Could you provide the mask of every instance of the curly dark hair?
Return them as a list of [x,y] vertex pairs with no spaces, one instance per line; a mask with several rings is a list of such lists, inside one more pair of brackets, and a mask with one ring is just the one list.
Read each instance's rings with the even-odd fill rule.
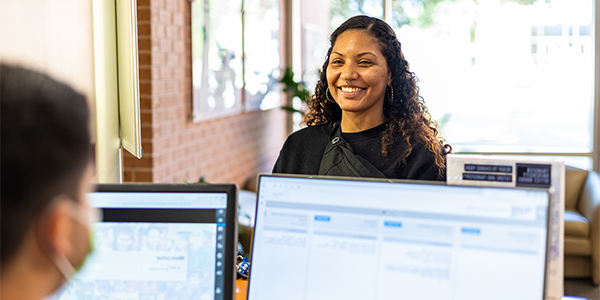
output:
[[414,73],[409,71],[409,65],[401,51],[401,45],[391,27],[382,20],[366,16],[356,16],[347,20],[330,35],[330,44],[320,77],[309,105],[309,111],[305,116],[303,123],[309,126],[319,125],[340,120],[342,115],[342,111],[338,104],[327,99],[332,96],[327,92],[328,84],[326,75],[331,53],[338,37],[343,33],[349,30],[362,30],[377,40],[381,51],[387,62],[388,69],[391,73],[391,84],[393,92],[387,87],[386,94],[386,99],[393,97],[391,101],[384,101],[384,115],[386,119],[386,129],[382,138],[382,156],[387,157],[396,137],[400,136],[408,143],[408,150],[403,160],[410,155],[415,143],[422,143],[432,154],[434,162],[440,171],[440,178],[445,174],[445,153],[451,153],[452,148],[440,135],[439,127],[436,121],[432,119],[423,99],[419,94],[418,79]]

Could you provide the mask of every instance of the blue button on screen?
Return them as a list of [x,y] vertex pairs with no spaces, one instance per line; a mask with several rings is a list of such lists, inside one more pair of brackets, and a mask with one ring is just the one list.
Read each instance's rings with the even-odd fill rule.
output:
[[480,234],[480,229],[478,228],[473,228],[463,227],[462,230],[463,233],[468,234]]
[[385,226],[392,227],[401,227],[402,225],[402,223],[401,222],[393,221],[386,221],[384,222]]
[[330,217],[328,216],[326,216],[316,215],[315,218],[316,221],[330,221]]

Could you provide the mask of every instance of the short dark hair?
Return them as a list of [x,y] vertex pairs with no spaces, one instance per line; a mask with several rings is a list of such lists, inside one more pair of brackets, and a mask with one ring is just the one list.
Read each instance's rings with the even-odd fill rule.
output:
[[80,181],[89,163],[90,153],[89,110],[86,97],[74,90],[66,84],[59,82],[44,74],[16,66],[0,63],[0,84],[1,150],[0,195],[1,199],[0,242],[0,263],[4,265],[14,256],[20,247],[27,232],[31,228],[50,201],[57,195],[65,194],[76,200]]

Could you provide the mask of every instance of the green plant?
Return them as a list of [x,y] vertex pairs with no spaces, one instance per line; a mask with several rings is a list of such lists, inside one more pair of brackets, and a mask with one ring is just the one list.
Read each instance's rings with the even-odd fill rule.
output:
[[205,180],[205,176],[201,176],[197,182],[188,182],[185,178],[183,179],[184,183],[189,184],[212,184],[210,183]]
[[440,117],[437,121],[439,128],[440,132],[444,132],[444,129],[451,117],[451,115],[450,113],[446,113],[441,117]]
[[[282,78],[280,79],[280,83],[284,84],[283,91],[289,93],[293,98],[297,98],[296,97],[304,103],[306,103],[306,107],[309,107],[310,103],[310,94],[306,87],[305,83],[302,81],[294,81],[294,74],[291,68],[287,67]],[[304,116],[306,112],[295,108],[291,105],[287,106],[282,106],[281,108],[288,111],[294,112],[298,112]]]

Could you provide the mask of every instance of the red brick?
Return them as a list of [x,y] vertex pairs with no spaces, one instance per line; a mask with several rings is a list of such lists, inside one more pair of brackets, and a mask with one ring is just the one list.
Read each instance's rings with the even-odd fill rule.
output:
[[178,1],[178,5],[177,10],[181,12],[189,11],[191,6],[191,3],[184,1]]
[[181,40],[179,40],[174,42],[173,43],[173,51],[176,52],[184,52],[186,48],[185,47],[185,42]]
[[[153,153],[156,153],[156,151],[161,151],[165,149],[167,145],[167,143],[166,139],[154,139],[152,145],[153,143],[153,148],[157,150]],[[157,161],[157,165],[159,165],[162,163],[158,162]]]
[[151,10],[145,7],[138,7],[137,12],[137,17],[138,21],[143,20],[149,20],[151,15]]
[[138,60],[140,65],[147,65],[151,64],[152,60],[152,55],[148,53],[139,53],[138,56]]
[[124,171],[123,174],[123,182],[132,182],[132,172],[130,171]]
[[159,66],[164,65],[166,61],[165,60],[166,57],[165,54],[161,53],[153,53],[151,56],[151,64],[154,66]]
[[[143,37],[152,35],[151,34],[151,25],[149,24],[140,23],[138,20],[138,37]],[[139,18],[138,19],[139,21]]]
[[178,10],[177,9],[177,2],[181,2],[180,1],[166,0],[165,3],[165,7],[164,5],[165,10],[172,11]]
[[182,66],[178,66],[173,68],[174,78],[179,79],[185,79],[186,75],[186,68]]
[[191,63],[191,55],[182,55],[181,57],[183,61],[183,63],[187,65],[191,65],[192,61]]
[[166,26],[166,37],[170,39],[177,39],[178,37],[177,32],[178,34],[178,27],[176,26],[175,26],[170,25]]
[[159,19],[158,21],[163,24],[171,24],[172,17],[172,13],[168,11],[164,11],[163,10],[159,11]]
[[153,138],[153,130],[148,128],[141,128],[141,138]]
[[159,44],[160,46],[158,51],[164,52],[168,52],[172,51],[172,41],[165,39],[163,39],[159,41]]
[[[152,85],[152,95],[157,95],[164,94],[166,89],[165,83],[162,81],[154,81]],[[160,99],[157,99],[157,101],[155,101],[156,105],[160,105]]]
[[153,114],[151,113],[141,113],[140,116],[140,120],[141,124],[152,124],[152,118]]
[[166,92],[170,94],[175,93],[177,91],[176,86],[177,82],[172,81],[168,81],[167,83],[166,81]]
[[184,25],[184,17],[183,13],[174,13],[173,16],[173,22],[171,22],[175,25]]
[[177,65],[178,63],[178,55],[174,53],[167,53],[166,56],[166,64],[170,66]]
[[[145,80],[151,80],[152,78],[151,69],[147,67],[143,66],[140,66],[139,71],[139,77],[140,81]],[[148,87],[148,90],[150,90],[150,87]],[[141,91],[141,86],[140,89]]]
[[153,176],[152,172],[143,172],[137,171],[134,173],[135,179],[134,177],[135,182],[153,182]]
[[164,125],[159,128],[158,133],[161,136],[167,136],[171,134],[172,132],[171,127],[167,125]]
[[151,46],[150,50],[153,52],[158,52],[160,49],[160,40],[156,38],[151,40]]
[[154,8],[159,9],[163,7],[164,5],[164,0],[151,0],[151,4],[150,5]]
[[[160,11],[155,9],[152,9],[150,15],[150,19],[152,23],[158,23],[160,20]],[[139,20],[139,17],[138,18]]]
[[152,160],[151,156],[146,155],[140,159],[137,158],[132,156],[128,153],[127,157],[124,154],[123,162],[124,166],[127,166],[133,168],[152,168]]
[[143,95],[140,98],[140,108],[143,109],[151,109],[152,107],[152,100],[148,98],[144,98]]
[[155,81],[156,80],[160,79],[160,69],[162,68],[158,67],[153,67],[151,68],[152,72],[152,77]]
[[170,68],[166,67],[162,66],[164,67],[159,68],[160,78],[161,79],[167,79],[171,77],[170,72]]
[[139,40],[138,38],[138,50],[150,50],[151,48],[151,40],[149,39],[144,38],[140,38]]
[[163,38],[165,35],[165,26],[161,24],[152,24],[151,27],[151,36],[153,40]]
[[[147,142],[144,140],[142,140],[142,145],[144,156],[146,155],[153,154],[153,143],[151,142]],[[153,162],[154,164],[154,161]]]
[[159,111],[155,109],[153,119],[155,124],[159,124],[165,122],[167,119],[167,113],[163,111]]

